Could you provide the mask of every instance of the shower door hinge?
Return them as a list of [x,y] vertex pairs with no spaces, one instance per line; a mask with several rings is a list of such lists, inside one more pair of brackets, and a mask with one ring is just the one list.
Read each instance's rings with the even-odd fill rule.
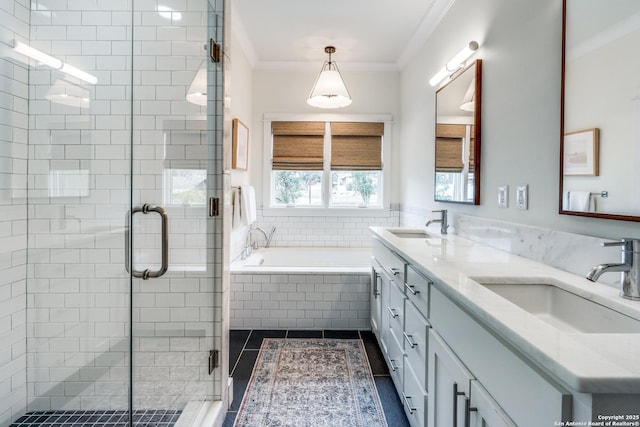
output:
[[210,197],[209,200],[209,216],[212,217],[216,217],[220,215],[220,199],[216,197]]
[[208,361],[209,367],[208,372],[209,370],[209,375],[211,375],[214,369],[219,366],[219,351],[217,350],[210,350]]
[[217,43],[211,38],[209,44],[209,51],[210,57],[212,62],[216,63],[220,62],[221,50],[221,45]]

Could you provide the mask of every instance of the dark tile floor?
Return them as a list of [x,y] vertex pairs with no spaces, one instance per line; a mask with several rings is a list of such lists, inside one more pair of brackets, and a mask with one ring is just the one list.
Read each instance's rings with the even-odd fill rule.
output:
[[[124,427],[128,426],[128,415],[126,411],[116,410],[74,411],[49,411],[31,412],[24,415],[14,422],[11,427],[120,427]],[[180,416],[182,410],[135,410],[132,415],[132,422],[135,427],[172,427],[176,422]]]
[[348,339],[362,339],[366,350],[387,422],[390,427],[408,427],[409,424],[398,396],[374,334],[369,331],[299,330],[231,330],[230,335],[230,369],[233,380],[233,402],[224,421],[223,427],[232,427],[236,417],[251,375],[263,338],[325,338]]

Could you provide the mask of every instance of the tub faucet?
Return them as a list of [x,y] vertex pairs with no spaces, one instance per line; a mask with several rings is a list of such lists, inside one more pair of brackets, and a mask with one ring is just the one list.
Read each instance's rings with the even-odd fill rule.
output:
[[439,223],[441,224],[440,231],[441,234],[447,234],[448,225],[447,222],[447,210],[443,209],[444,210],[435,210],[431,212],[436,213],[441,213],[441,218],[439,219],[428,219],[425,225],[427,227],[433,223]]
[[621,272],[621,290],[620,294],[623,298],[635,300],[640,300],[640,240],[633,238],[623,238],[619,241],[615,242],[605,242],[600,245],[605,247],[612,246],[621,246],[621,263],[606,263],[597,265],[590,270],[586,277],[589,280],[595,282],[603,274],[607,272]]
[[245,259],[251,255],[253,249],[258,249],[258,242],[252,242],[251,235],[252,232],[255,231],[262,233],[266,241],[265,248],[268,248],[270,245],[273,237],[276,230],[276,226],[273,226],[269,234],[267,234],[261,227],[250,228],[247,233],[244,250],[241,256],[241,259]]

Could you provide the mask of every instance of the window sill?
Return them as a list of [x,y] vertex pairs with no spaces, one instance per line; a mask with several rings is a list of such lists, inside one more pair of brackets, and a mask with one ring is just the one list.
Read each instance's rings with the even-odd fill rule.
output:
[[370,217],[387,218],[392,216],[393,212],[390,208],[330,208],[294,207],[283,207],[281,208],[262,208],[262,214],[264,217],[285,216],[321,216],[344,217]]

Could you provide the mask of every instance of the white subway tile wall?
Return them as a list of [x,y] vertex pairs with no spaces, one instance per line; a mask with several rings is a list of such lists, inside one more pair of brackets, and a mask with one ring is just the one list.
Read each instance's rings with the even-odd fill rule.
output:
[[8,43],[14,39],[29,39],[29,22],[30,0],[16,1],[3,1],[0,5],[0,79],[0,335],[2,342],[0,346],[0,426],[5,426],[26,411],[26,299],[27,247],[27,173],[28,145],[28,65],[16,60]]
[[[1,181],[0,238],[12,252],[0,254],[0,308],[0,333],[10,333],[12,346],[0,353],[0,427],[28,410],[71,409],[118,409],[127,407],[130,320],[134,331],[134,405],[138,408],[174,408],[194,399],[220,398],[224,372],[207,373],[209,349],[222,347],[222,219],[208,218],[205,205],[192,206],[173,201],[171,170],[202,171],[207,195],[223,196],[223,163],[222,98],[207,115],[207,108],[186,102],[185,95],[199,67],[206,63],[207,53],[203,48],[210,37],[222,40],[222,29],[208,20],[213,8],[220,15],[223,1],[187,0],[171,1],[172,12],[158,11],[157,0],[137,0],[132,14],[130,0],[15,0],[11,6],[0,5],[0,31],[16,38],[98,78],[95,86],[43,66],[0,59],[0,79],[9,83],[0,89],[0,110],[12,111],[7,124],[0,113],[0,175],[11,177]],[[133,282],[133,318],[129,319],[129,281],[125,268],[125,226],[130,194],[130,163],[133,167],[133,200],[136,205],[147,202],[166,206],[169,216],[170,270],[160,279]],[[159,216],[138,214],[133,218],[135,267],[156,269],[160,257]],[[222,94],[222,74],[218,64],[208,70],[218,92]],[[0,48],[10,52],[10,47],[0,43]],[[29,28],[29,4],[33,6]],[[25,299],[25,284],[28,277],[28,294]]]
[[370,329],[369,319],[370,275],[360,273],[308,274],[266,274],[232,273],[231,278],[232,285],[231,294],[231,319],[230,328],[235,329],[357,329]]
[[[371,233],[368,227],[375,226],[383,226],[390,227],[399,225],[400,215],[399,210],[390,210],[381,216],[360,216],[356,215],[344,216],[327,215],[303,216],[292,214],[285,214],[278,216],[265,216],[262,209],[258,209],[255,226],[261,227],[267,231],[276,225],[276,230],[271,245],[287,247],[371,247]],[[253,237],[257,239],[262,247],[261,235],[254,233]]]

